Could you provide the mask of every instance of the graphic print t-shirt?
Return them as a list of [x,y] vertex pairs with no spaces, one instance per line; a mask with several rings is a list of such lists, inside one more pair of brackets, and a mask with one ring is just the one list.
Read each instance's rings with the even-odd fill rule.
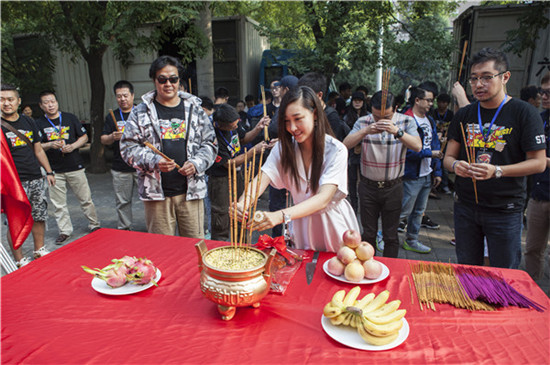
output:
[[[184,105],[182,101],[175,107],[168,107],[161,104],[155,100],[154,104],[157,111],[162,141],[162,152],[175,161],[179,166],[183,166],[184,162],[187,161],[187,153],[186,149],[187,143],[187,128],[188,124],[186,118]],[[169,197],[187,193],[187,177],[180,174],[176,168],[168,173],[161,172],[162,186],[164,195]]]
[[[26,142],[18,137],[15,133],[2,126],[2,130],[5,136],[17,170],[19,177],[21,181],[27,181],[41,178],[42,176],[39,163],[34,152],[34,145],[28,146]],[[28,117],[21,114],[19,118],[16,122],[5,121],[22,134],[26,136],[33,144],[41,141],[42,136],[34,121]]]
[[[125,122],[128,118],[130,112],[126,113],[121,113],[121,109],[116,109],[113,113],[115,116],[116,121],[116,125],[113,121],[110,113],[106,116],[102,135],[109,135],[114,132],[117,131],[123,132],[125,127]],[[112,145],[113,153],[112,170],[122,172],[135,172],[135,169],[128,165],[122,158],[120,154],[120,141],[114,141]]]
[[[516,98],[512,98],[504,105],[491,128],[487,141],[483,140],[478,121],[478,103],[473,103],[459,110],[454,117],[448,132],[448,138],[459,142],[461,146],[459,159],[467,162],[467,157],[461,129],[462,124],[468,147],[475,147],[474,156],[484,148],[491,157],[484,162],[496,165],[505,165],[514,164],[525,160],[526,152],[538,150],[545,148],[543,125],[541,118],[536,109],[527,103]],[[492,178],[488,180],[476,181],[479,206],[511,212],[522,211],[525,197],[525,177],[504,177],[500,179]],[[472,179],[456,176],[455,187],[460,201],[475,205],[475,194]],[[486,109],[482,107],[481,114],[483,133],[487,135],[489,125],[497,109]]]
[[[86,133],[86,129],[82,125],[76,116],[70,113],[60,112],[61,117],[48,120],[44,115],[35,120],[42,134],[42,143],[63,139],[66,144],[74,143],[77,139]],[[78,148],[70,153],[64,153],[58,149],[48,149],[46,152],[51,166],[54,171],[59,173],[75,171],[84,168],[83,160],[79,153]]]
[[213,165],[207,172],[208,175],[218,177],[228,175],[228,170],[225,166],[227,161],[244,152],[244,150],[240,144],[240,139],[244,138],[246,132],[239,123],[239,127],[234,131],[223,131],[216,127],[215,129],[218,145],[218,154]]

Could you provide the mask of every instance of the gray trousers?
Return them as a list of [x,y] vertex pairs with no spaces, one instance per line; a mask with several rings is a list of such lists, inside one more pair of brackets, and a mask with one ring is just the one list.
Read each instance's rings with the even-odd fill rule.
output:
[[527,213],[527,230],[525,254],[525,258],[526,270],[531,277],[535,280],[540,280],[543,276],[544,272],[545,250],[547,250],[550,228],[550,201],[539,201],[530,199],[528,204]]
[[132,200],[134,191],[137,187],[137,172],[122,172],[111,170],[112,179],[115,196],[115,200],[118,219],[117,228],[124,230],[130,230],[133,221],[132,208]]

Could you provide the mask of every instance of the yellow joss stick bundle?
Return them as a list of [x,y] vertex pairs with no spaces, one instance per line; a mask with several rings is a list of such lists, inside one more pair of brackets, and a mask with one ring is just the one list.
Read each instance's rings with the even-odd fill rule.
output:
[[[473,163],[472,157],[469,150],[468,141],[465,134],[463,125],[464,124],[460,123],[462,135],[464,140],[466,153],[467,157],[468,163]],[[477,189],[476,182],[475,178],[472,178],[472,180],[474,188],[475,197],[476,205],[478,202]],[[469,137],[469,133],[468,131],[468,135]]]
[[[234,241],[232,245],[233,246],[235,247],[237,242],[237,234],[238,230],[237,217],[237,209],[236,205],[235,208],[233,212],[233,222],[234,222],[233,226],[234,234],[233,232]],[[234,162],[232,171],[233,175],[233,195],[235,198],[235,203],[237,203],[237,176],[236,165]]]
[[[231,160],[229,160],[228,163],[228,177],[229,197],[229,207],[233,207],[234,199],[233,201],[232,190],[232,175],[231,164]],[[234,241],[233,232],[233,220],[231,214],[230,215],[229,219],[230,221],[230,241],[232,245]]]
[[240,248],[241,245],[242,247],[243,239],[244,229],[246,225],[247,218],[245,213],[246,213],[248,201],[248,184],[249,172],[247,155],[247,151],[245,148],[245,152],[244,154],[245,158],[244,167],[244,204],[241,222],[241,229],[238,243]]
[[192,94],[192,85],[191,78],[189,78],[188,81],[189,89],[189,93]]
[[462,55],[461,60],[458,77],[458,81],[460,81],[461,74],[462,72],[463,64],[465,57],[467,47],[468,43],[467,39],[464,43]]
[[[263,160],[264,148],[262,147],[259,160],[257,177],[256,186],[254,192],[254,201],[251,214],[249,216],[252,220],[255,215],[259,196],[260,185],[262,176],[262,172],[261,168]],[[249,239],[250,243],[252,241],[251,236],[252,238],[252,226],[250,228],[249,235]]]
[[[250,197],[248,207],[248,217],[247,222],[248,224],[248,220],[252,219],[252,208],[253,206],[252,201],[256,195],[258,193],[253,190],[253,184],[255,173],[255,162],[256,158],[255,157],[256,153],[255,150],[252,159],[251,174],[250,172],[249,182],[250,186],[249,191],[249,195]],[[245,238],[245,243],[251,244],[251,235],[249,234],[250,239]],[[251,229],[247,228],[248,231],[251,232]]]
[[[263,85],[261,85],[261,90],[263,109],[263,115],[264,117],[267,116],[267,109],[265,95],[265,90]],[[264,126],[264,139],[265,141],[269,141],[268,128],[268,126]]]

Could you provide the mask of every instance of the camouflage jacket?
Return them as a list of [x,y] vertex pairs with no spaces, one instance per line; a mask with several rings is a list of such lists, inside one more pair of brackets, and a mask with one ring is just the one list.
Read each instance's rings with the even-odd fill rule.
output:
[[[121,156],[128,164],[137,170],[138,180],[138,191],[141,200],[164,200],[165,198],[162,188],[161,175],[158,164],[162,157],[156,154],[142,143],[148,141],[159,150],[163,150],[160,127],[158,121],[158,115],[153,103],[156,91],[151,91],[141,97],[143,102],[134,108],[128,118],[123,135],[120,141]],[[195,166],[196,174],[187,177],[187,200],[203,199],[206,195],[207,191],[205,172],[214,162],[218,148],[214,128],[208,117],[202,109],[200,99],[188,93],[180,91],[178,95],[183,101],[188,118],[187,125],[188,132],[187,149],[187,160]]]

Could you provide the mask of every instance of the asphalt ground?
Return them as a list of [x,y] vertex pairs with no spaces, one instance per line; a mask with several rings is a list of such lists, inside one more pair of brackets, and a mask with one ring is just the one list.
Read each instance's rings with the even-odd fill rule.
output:
[[[407,259],[451,263],[457,262],[454,246],[449,243],[454,236],[453,209],[453,201],[452,196],[438,193],[439,200],[430,198],[426,213],[432,220],[440,225],[439,230],[433,230],[421,228],[419,240],[433,249],[426,255],[400,249],[398,257]],[[112,187],[111,173],[107,172],[102,174],[94,174],[86,173],[92,193],[92,197],[102,228],[117,228],[117,218]],[[90,233],[87,227],[88,222],[81,210],[77,200],[69,188],[67,201],[74,230],[73,234],[62,245],[66,245]],[[62,246],[55,244],[58,233],[57,226],[53,213],[53,207],[51,202],[48,206],[48,217],[46,225],[45,244],[48,250],[52,251]],[[146,232],[143,204],[139,199],[136,190],[133,201],[133,230],[142,232]],[[550,297],[550,285],[549,264],[547,259],[544,277],[536,282],[546,294]],[[31,235],[23,244],[23,252],[27,257],[32,257],[33,243]],[[268,204],[266,192],[258,201],[258,209],[265,210]],[[6,226],[2,224],[2,244],[7,248],[7,243],[5,237]],[[88,149],[83,149],[82,154],[85,160],[89,161]],[[525,246],[525,237],[526,233],[524,228],[522,243],[523,249]],[[258,232],[253,237],[253,242],[257,242]],[[525,269],[523,259],[519,269]],[[401,243],[404,238],[404,234],[400,233]],[[6,274],[3,269],[2,275]]]

